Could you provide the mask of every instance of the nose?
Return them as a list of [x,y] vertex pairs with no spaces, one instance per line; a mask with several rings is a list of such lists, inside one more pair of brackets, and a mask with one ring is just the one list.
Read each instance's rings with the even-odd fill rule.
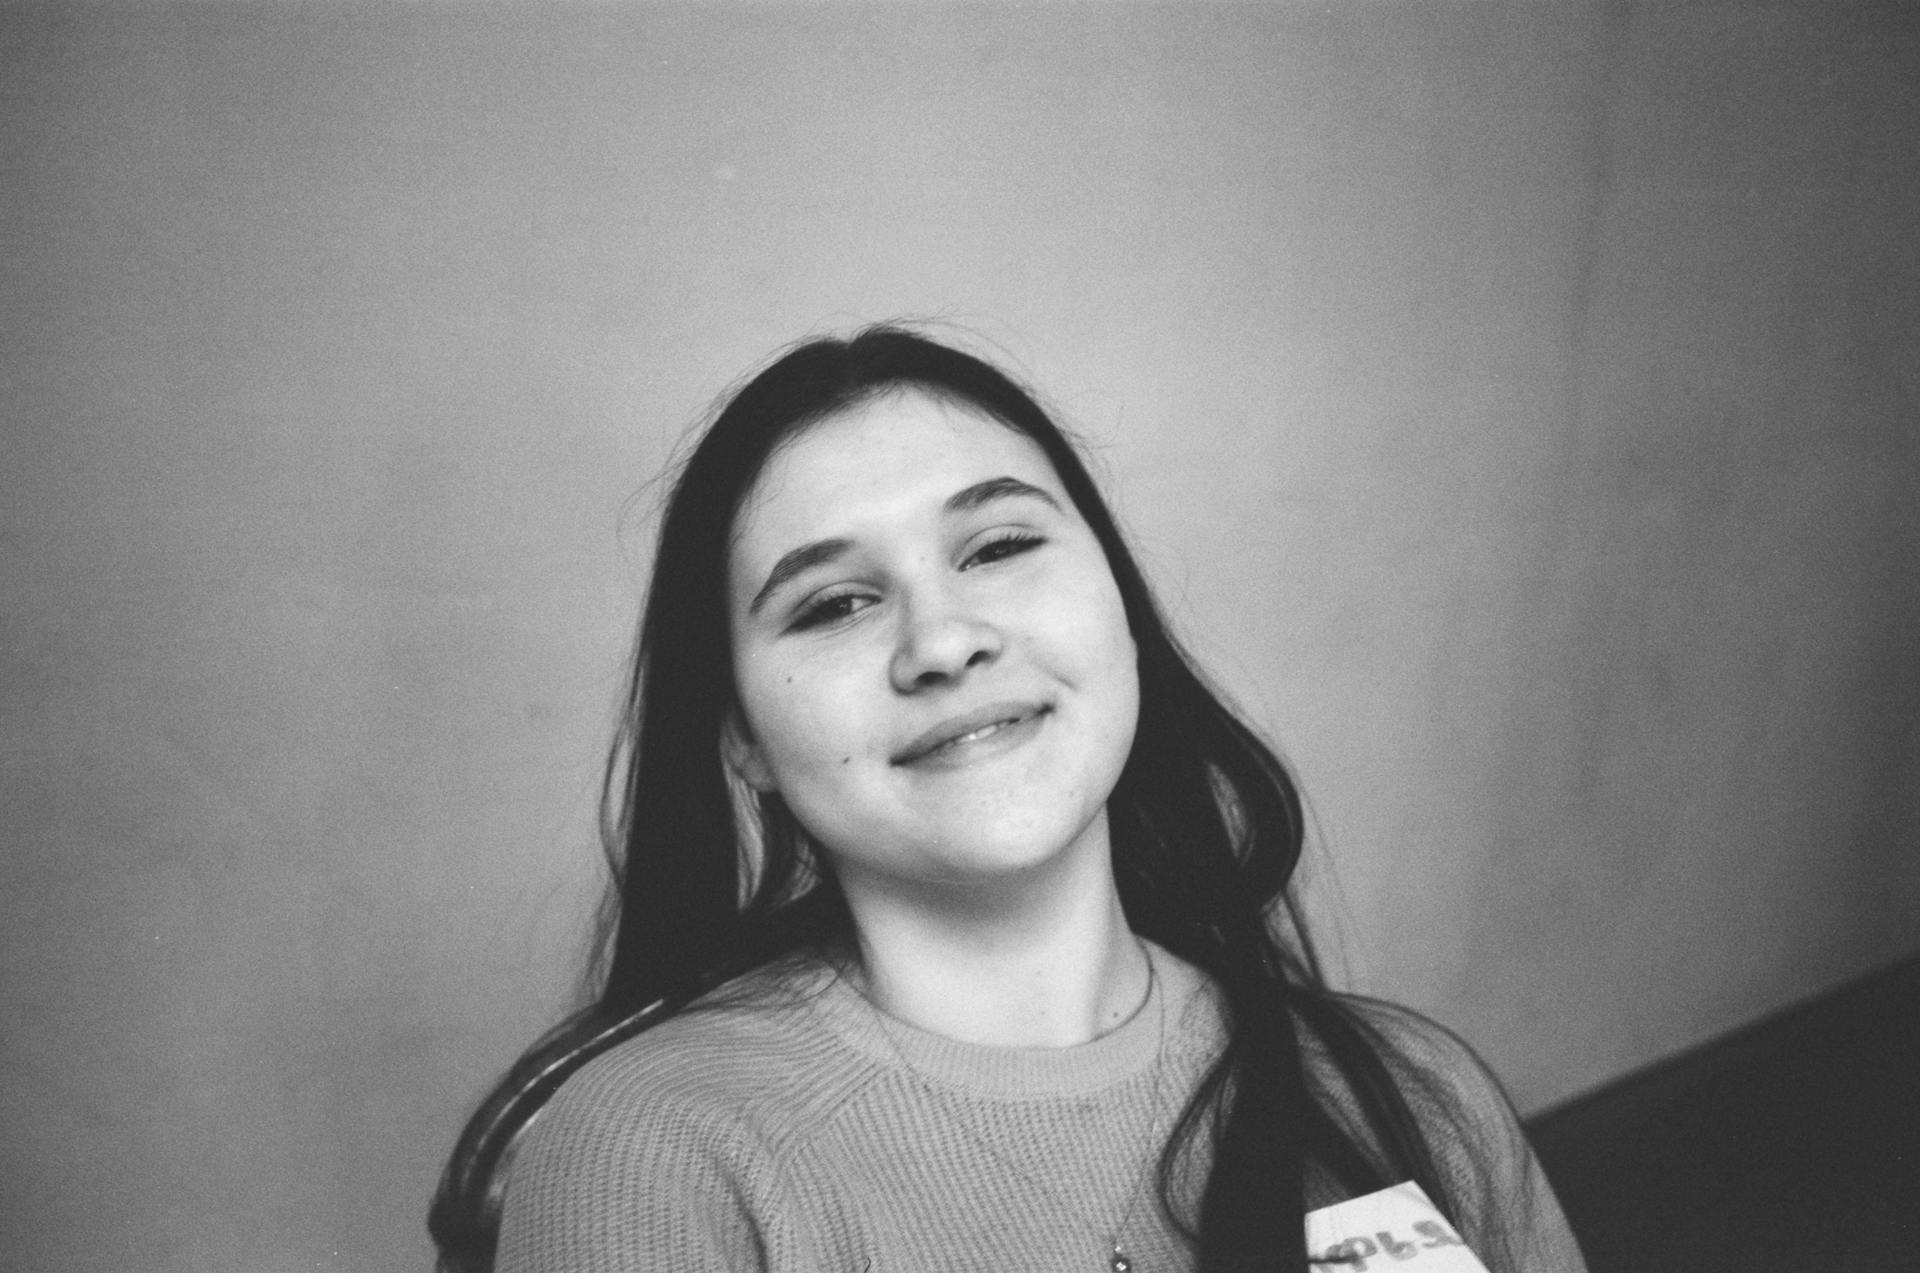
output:
[[1003,650],[1003,638],[997,626],[943,599],[922,598],[904,607],[898,640],[890,664],[890,678],[895,689],[902,694],[933,688],[959,680],[970,669],[991,664]]

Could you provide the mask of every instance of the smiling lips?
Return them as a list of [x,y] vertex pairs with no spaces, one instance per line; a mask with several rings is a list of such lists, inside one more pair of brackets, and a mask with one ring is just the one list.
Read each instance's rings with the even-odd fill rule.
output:
[[1029,734],[1051,709],[1049,705],[1030,702],[1003,702],[989,705],[945,720],[920,735],[890,758],[895,766],[923,765],[937,767],[965,763],[977,755],[1016,744]]

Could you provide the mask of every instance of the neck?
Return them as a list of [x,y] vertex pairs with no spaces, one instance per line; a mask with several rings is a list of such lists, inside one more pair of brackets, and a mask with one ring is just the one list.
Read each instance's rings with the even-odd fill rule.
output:
[[1099,854],[1086,869],[1061,878],[999,882],[968,891],[947,889],[932,897],[843,879],[858,933],[860,961],[855,983],[880,1010],[920,1028],[963,1042],[998,1046],[1063,1047],[1088,1042],[1127,1021],[1144,1000],[1150,979],[1145,951],[1126,923],[1106,853]]

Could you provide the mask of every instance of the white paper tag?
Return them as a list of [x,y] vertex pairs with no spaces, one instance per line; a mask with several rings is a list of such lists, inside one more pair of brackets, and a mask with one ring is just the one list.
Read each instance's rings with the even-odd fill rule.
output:
[[1390,1269],[1416,1273],[1487,1273],[1486,1269],[1416,1183],[1411,1181],[1306,1214],[1307,1248],[1320,1273]]

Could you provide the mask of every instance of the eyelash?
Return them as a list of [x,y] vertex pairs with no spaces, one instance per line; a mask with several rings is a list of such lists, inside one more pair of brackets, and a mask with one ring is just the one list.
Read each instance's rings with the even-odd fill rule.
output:
[[799,611],[790,625],[789,631],[804,631],[828,625],[851,617],[853,611],[835,612],[841,603],[861,600],[861,594],[854,592],[832,593],[812,600]]
[[981,545],[962,563],[962,570],[977,565],[993,564],[1025,553],[1046,543],[1045,537],[1026,531],[1010,531]]
[[[965,570],[978,566],[995,564],[1031,551],[1047,542],[1044,536],[1024,531],[1012,531],[990,540],[973,551],[961,564],[960,569]],[[852,617],[858,610],[848,611],[839,609],[842,603],[861,601],[863,594],[857,591],[832,592],[812,600],[798,612],[790,626],[791,631],[804,631],[826,626]]]

